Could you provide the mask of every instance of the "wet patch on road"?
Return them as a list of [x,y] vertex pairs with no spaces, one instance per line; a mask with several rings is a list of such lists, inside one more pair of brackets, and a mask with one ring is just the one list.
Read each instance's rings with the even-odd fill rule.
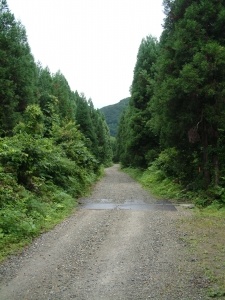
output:
[[111,202],[113,200],[107,199],[99,199],[100,202],[90,202],[87,199],[87,203],[83,203],[81,206],[82,209],[95,210],[122,210],[143,211],[175,211],[177,210],[175,206],[171,203],[170,202],[165,200],[150,204],[142,201],[135,200],[127,200],[123,203],[119,203]]

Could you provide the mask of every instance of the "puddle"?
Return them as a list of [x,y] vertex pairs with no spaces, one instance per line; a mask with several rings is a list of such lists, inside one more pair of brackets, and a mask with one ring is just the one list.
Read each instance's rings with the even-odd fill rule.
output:
[[126,200],[125,203],[117,204],[119,203],[108,203],[104,202],[94,203],[87,203],[82,205],[81,207],[82,209],[97,210],[124,210],[145,211],[176,211],[176,210],[175,206],[168,201],[163,201],[152,204],[148,204],[142,201],[138,201]]

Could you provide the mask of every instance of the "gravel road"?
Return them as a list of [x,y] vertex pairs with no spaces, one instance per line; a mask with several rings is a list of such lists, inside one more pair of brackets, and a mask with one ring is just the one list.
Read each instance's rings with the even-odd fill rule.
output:
[[40,236],[21,255],[12,257],[0,266],[0,300],[36,300],[77,299],[82,300],[91,299],[140,300],[144,299],[169,300],[187,300],[208,299],[204,294],[204,281],[196,268],[195,259],[182,240],[183,234],[177,225],[181,219],[189,218],[191,211],[179,207],[175,207],[167,202],[158,201],[152,197],[127,175],[120,171],[116,165],[107,169],[104,178],[96,184],[90,197],[81,199],[81,205],[73,215],[57,226],[51,231]]

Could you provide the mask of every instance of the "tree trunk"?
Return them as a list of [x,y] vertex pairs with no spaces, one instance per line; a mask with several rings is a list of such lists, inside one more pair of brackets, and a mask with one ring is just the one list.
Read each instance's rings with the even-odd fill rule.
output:
[[208,188],[209,185],[211,180],[210,175],[209,166],[209,162],[208,145],[208,139],[207,130],[207,126],[204,121],[203,130],[203,136],[202,140],[203,148],[203,170],[204,182],[205,188]]
[[214,184],[216,187],[219,183],[219,162],[217,154],[216,156],[215,154],[213,158],[214,172]]

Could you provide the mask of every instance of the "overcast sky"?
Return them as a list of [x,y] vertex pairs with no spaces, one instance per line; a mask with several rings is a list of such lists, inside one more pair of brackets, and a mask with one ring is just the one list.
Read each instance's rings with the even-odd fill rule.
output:
[[164,16],[163,13],[162,0],[40,0],[7,0],[10,9],[17,19],[25,26],[30,47],[36,61],[40,61],[43,67],[49,66],[50,72],[54,73],[60,70],[67,79],[72,90],[85,94],[87,98],[91,98],[96,108],[116,103],[129,96],[129,89],[132,83],[133,71],[139,46],[143,37],[150,35],[160,38]]

